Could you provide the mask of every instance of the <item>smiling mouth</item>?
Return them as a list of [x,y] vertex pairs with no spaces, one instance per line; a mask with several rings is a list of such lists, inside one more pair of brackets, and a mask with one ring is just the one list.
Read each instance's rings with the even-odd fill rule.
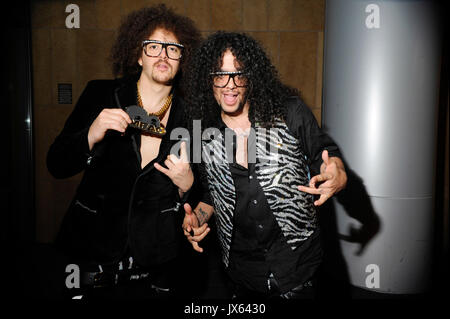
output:
[[239,94],[234,92],[230,92],[228,93],[224,93],[223,96],[225,104],[230,105],[234,105],[236,102]]

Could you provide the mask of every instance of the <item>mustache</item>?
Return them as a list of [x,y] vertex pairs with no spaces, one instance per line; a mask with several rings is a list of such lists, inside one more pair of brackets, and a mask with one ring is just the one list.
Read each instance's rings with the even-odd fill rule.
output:
[[171,65],[164,60],[162,59],[161,59],[154,63],[154,66],[157,66],[161,64],[165,64],[166,66],[171,67]]

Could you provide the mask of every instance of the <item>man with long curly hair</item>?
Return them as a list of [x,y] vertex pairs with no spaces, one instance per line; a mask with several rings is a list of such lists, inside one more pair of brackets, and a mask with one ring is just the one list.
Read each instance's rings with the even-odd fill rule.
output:
[[204,131],[201,142],[202,160],[199,166],[203,187],[210,191],[193,211],[189,204],[185,204],[186,215],[183,225],[185,235],[196,251],[204,251],[198,244],[210,230],[206,221],[214,214],[225,268],[234,285],[233,294],[238,297],[285,298],[311,298],[314,294],[315,274],[322,257],[316,214],[316,208],[345,187],[347,178],[339,150],[331,138],[322,132],[310,110],[303,102],[296,91],[281,83],[275,69],[258,42],[245,34],[218,32],[209,37],[201,46],[194,57],[188,73],[187,102],[188,113],[192,118],[192,128],[201,121],[202,128],[208,128],[208,134]]
[[117,38],[111,52],[115,80],[98,80],[90,81],[77,102],[62,131],[51,146],[47,158],[48,169],[55,178],[67,178],[84,171],[83,177],[61,227],[58,242],[70,256],[70,260],[81,267],[81,283],[83,287],[95,287],[88,290],[87,296],[120,297],[162,297],[172,295],[176,272],[174,268],[179,255],[182,236],[181,228],[184,212],[180,209],[193,182],[193,175],[189,162],[181,160],[186,148],[182,143],[180,155],[169,153],[175,142],[169,138],[173,128],[186,126],[182,87],[183,75],[195,48],[200,43],[200,34],[191,19],[175,13],[163,4],[131,12],[124,20],[119,29]]

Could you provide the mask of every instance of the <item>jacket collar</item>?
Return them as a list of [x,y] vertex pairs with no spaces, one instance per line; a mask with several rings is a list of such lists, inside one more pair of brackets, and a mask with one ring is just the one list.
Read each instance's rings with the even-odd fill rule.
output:
[[125,109],[126,107],[137,104],[137,89],[136,85],[137,79],[133,78],[127,79],[117,79],[118,83],[114,91],[114,94],[116,105],[119,108]]

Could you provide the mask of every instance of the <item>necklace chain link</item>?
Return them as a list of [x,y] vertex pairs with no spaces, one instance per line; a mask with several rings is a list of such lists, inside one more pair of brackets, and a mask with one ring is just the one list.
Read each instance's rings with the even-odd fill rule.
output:
[[[169,94],[166,99],[164,104],[161,108],[161,109],[156,112],[152,113],[147,113],[151,116],[156,116],[159,118],[166,112],[171,105],[172,104],[172,100],[173,94]],[[138,106],[142,107],[144,109],[141,96],[139,90],[139,80],[137,83],[137,98]]]

